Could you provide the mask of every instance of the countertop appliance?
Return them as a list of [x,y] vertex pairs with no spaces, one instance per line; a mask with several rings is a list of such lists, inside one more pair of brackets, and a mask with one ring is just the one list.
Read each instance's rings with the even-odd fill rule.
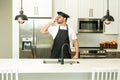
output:
[[81,50],[80,53],[80,58],[106,58],[107,57],[106,50],[101,50],[94,49],[90,50]]
[[78,21],[78,32],[81,33],[102,33],[103,31],[103,23],[102,19],[98,18],[79,18]]

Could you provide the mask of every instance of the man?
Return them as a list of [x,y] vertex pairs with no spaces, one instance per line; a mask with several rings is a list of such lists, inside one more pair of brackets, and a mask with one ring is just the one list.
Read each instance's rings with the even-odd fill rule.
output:
[[[51,52],[51,58],[61,58],[61,50],[63,46],[63,51],[64,55],[63,53],[64,58],[71,58],[71,54],[69,50],[70,46],[70,40],[71,42],[72,40],[75,47],[76,52],[74,56],[73,55],[73,59],[78,59],[79,57],[79,46],[77,38],[75,33],[67,24],[67,20],[70,16],[67,14],[63,12],[57,12],[58,16],[57,17],[53,19],[40,30],[40,32],[45,34],[46,33],[50,33],[52,36],[54,41],[53,42],[53,46]],[[54,26],[51,25],[55,23],[56,22],[60,25]],[[69,46],[65,45],[63,44],[68,44]]]

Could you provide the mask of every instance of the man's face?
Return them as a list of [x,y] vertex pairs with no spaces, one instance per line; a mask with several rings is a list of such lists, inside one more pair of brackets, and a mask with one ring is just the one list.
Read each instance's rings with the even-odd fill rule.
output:
[[66,17],[65,19],[64,17],[59,15],[57,18],[57,23],[60,24],[61,24],[66,21]]

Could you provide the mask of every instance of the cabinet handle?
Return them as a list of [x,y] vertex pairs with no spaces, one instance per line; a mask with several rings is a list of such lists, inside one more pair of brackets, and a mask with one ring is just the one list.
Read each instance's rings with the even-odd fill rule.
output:
[[90,8],[89,10],[89,18],[90,16]]
[[92,18],[93,16],[93,9],[91,9],[92,11]]
[[38,11],[38,6],[36,11],[37,15],[39,14]]
[[36,15],[36,7],[34,7],[34,15]]
[[37,16],[38,14],[38,7],[36,5],[34,8],[34,15]]
[[91,7],[89,10],[89,17],[93,17],[93,9]]
[[114,54],[110,54],[112,55],[116,55],[116,53],[112,53]]
[[91,17],[91,7],[89,10],[89,17]]

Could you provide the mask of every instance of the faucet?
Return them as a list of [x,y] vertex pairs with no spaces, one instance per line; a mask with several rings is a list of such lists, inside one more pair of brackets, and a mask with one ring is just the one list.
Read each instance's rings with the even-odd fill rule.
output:
[[61,60],[57,60],[60,62],[62,63],[60,64],[64,64],[64,55],[63,50],[65,46],[68,46],[69,48],[69,53],[70,51],[70,47],[68,43],[64,43],[62,46],[61,51]]

